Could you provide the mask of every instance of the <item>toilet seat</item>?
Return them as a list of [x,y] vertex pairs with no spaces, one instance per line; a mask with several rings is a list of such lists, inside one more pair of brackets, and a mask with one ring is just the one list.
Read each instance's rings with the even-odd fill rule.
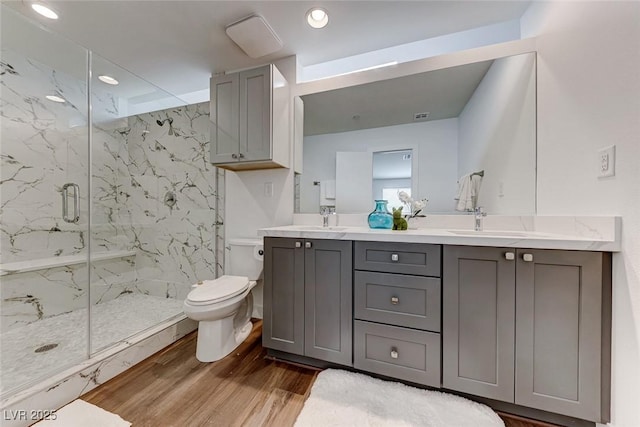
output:
[[187,302],[192,305],[207,305],[216,303],[227,300],[241,294],[246,291],[250,283],[248,277],[242,276],[231,276],[225,275],[217,279],[209,281],[205,281],[202,285],[198,285],[195,289],[190,292],[187,297]]

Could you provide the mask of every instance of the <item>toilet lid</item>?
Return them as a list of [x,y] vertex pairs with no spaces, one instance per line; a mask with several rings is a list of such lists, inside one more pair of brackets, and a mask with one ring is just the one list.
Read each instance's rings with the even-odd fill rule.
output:
[[207,303],[213,303],[231,298],[240,294],[247,289],[249,282],[248,277],[240,276],[229,276],[225,275],[217,279],[206,281],[201,285],[199,285],[189,293],[187,298],[189,302],[198,304]]

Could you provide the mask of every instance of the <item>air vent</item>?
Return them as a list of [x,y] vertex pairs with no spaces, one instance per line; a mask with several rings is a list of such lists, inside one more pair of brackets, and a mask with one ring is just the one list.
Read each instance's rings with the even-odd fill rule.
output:
[[282,42],[264,18],[258,15],[254,15],[234,23],[226,27],[226,33],[250,58],[258,58],[276,52],[284,46]]
[[430,112],[424,112],[420,113],[415,113],[414,116],[414,121],[420,121],[428,119],[430,115]]

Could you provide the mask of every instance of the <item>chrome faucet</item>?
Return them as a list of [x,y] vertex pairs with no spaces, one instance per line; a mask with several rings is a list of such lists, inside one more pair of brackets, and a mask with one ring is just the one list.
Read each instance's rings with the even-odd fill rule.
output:
[[482,231],[483,229],[483,217],[487,216],[486,212],[484,212],[482,207],[478,206],[479,207],[476,207],[474,211],[475,219],[475,226],[474,230],[477,231]]
[[324,206],[320,206],[320,214],[322,215],[323,221],[323,227],[328,227],[329,225],[329,217],[330,215],[334,215],[336,214],[334,206],[328,206],[322,205]]

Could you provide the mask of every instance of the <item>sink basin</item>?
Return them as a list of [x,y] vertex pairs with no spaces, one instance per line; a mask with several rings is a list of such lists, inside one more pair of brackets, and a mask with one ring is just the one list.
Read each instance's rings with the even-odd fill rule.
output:
[[343,231],[347,229],[347,227],[333,226],[326,227],[320,226],[304,225],[300,225],[298,226],[294,226],[298,229],[302,231]]
[[530,237],[530,234],[514,231],[482,230],[484,231],[466,230],[447,230],[448,232],[459,235],[468,236],[476,236],[499,237],[516,237],[521,238]]

